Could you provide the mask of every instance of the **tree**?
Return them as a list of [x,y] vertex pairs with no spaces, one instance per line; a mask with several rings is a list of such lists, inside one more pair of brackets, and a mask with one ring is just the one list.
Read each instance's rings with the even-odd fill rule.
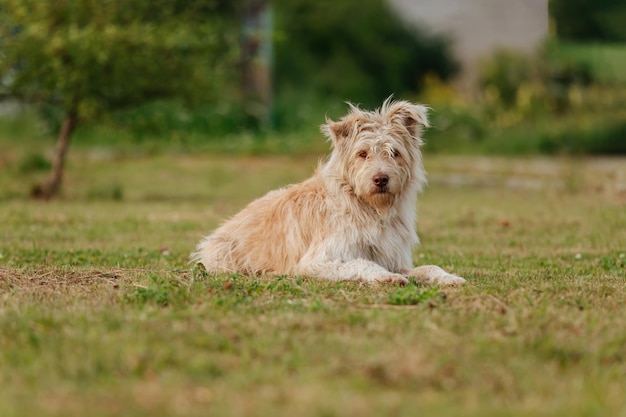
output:
[[150,100],[175,97],[193,104],[212,96],[230,76],[237,59],[238,29],[232,18],[236,12],[228,0],[58,0],[0,0],[0,78],[6,93],[34,103],[52,103],[62,109],[64,116],[60,127],[50,178],[35,190],[36,197],[49,199],[58,193],[62,178],[63,167],[71,136],[78,124],[111,110],[137,105]]

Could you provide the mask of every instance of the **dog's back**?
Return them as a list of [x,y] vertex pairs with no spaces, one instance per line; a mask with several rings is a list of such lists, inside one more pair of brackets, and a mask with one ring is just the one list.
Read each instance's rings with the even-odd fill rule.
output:
[[208,271],[228,273],[240,272],[246,274],[293,274],[299,261],[315,239],[321,239],[320,226],[325,222],[327,209],[325,200],[326,192],[321,179],[317,175],[301,183],[292,185],[273,191],[254,201],[200,242],[191,257],[195,263],[202,263]]

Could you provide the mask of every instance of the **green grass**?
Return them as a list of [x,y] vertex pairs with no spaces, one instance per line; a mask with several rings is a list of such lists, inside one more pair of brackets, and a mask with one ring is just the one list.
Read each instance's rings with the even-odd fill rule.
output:
[[[404,288],[323,282],[297,277],[210,276],[187,265],[187,256],[201,236],[255,197],[275,187],[309,176],[317,157],[138,156],[83,149],[71,152],[63,199],[47,203],[27,200],[28,189],[45,171],[19,167],[28,153],[14,146],[0,158],[0,416],[242,416],[411,416],[415,415],[522,416],[626,416],[626,216],[622,161],[483,159],[425,156],[433,182],[419,201],[421,248],[414,253],[416,263],[435,263],[469,280],[463,288],[441,288],[413,284]],[[446,187],[450,175],[490,186]]]

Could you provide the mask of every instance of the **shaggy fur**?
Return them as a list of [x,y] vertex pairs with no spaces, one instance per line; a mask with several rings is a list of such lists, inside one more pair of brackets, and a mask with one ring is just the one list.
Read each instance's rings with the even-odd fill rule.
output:
[[412,262],[412,248],[419,243],[415,228],[417,195],[426,182],[420,149],[423,142],[420,136],[422,126],[428,126],[426,107],[405,102],[387,100],[379,110],[366,112],[350,104],[350,112],[337,123],[328,119],[320,129],[332,142],[333,151],[326,162],[319,165],[313,177],[303,182],[273,191],[254,201],[200,242],[191,257],[192,261],[203,264],[208,272],[253,274],[298,275],[334,280],[358,280],[364,282],[408,283],[407,277],[415,277],[418,281],[445,284],[463,284],[465,280],[431,265],[414,268]]

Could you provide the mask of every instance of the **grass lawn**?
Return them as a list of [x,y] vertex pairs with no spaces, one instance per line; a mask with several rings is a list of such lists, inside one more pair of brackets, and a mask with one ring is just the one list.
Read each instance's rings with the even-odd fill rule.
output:
[[272,188],[308,177],[316,158],[173,156],[136,157],[84,150],[72,152],[63,199],[45,204],[23,198],[40,173],[16,154],[0,155],[0,416],[13,416],[449,416],[626,416],[626,196],[622,187],[625,161],[606,161],[618,170],[606,172],[606,164],[584,161],[452,159],[426,156],[433,181],[419,202],[419,230],[423,246],[414,252],[416,263],[434,263],[469,279],[466,287],[449,289],[412,284],[404,288],[321,282],[299,277],[263,278],[208,275],[187,265],[187,255],[202,236],[253,198]]

